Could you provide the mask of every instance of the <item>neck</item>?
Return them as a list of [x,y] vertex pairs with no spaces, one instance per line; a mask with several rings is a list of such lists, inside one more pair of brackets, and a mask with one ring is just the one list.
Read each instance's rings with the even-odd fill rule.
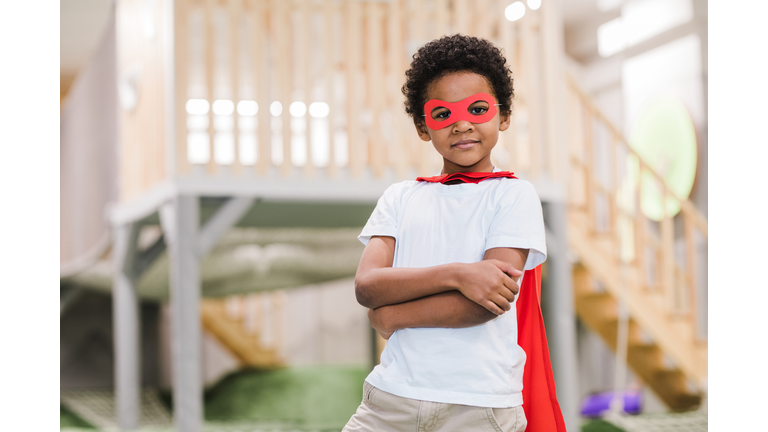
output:
[[444,165],[441,174],[451,174],[465,172],[492,172],[495,166],[488,160],[484,160],[474,165],[468,166],[464,166],[458,165],[444,159]]

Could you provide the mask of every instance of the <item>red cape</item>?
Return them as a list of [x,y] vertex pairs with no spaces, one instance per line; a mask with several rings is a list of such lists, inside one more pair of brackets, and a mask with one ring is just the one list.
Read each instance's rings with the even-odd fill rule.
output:
[[564,420],[556,396],[556,389],[551,364],[544,324],[540,306],[541,288],[541,265],[534,269],[525,271],[516,306],[518,325],[518,344],[526,353],[527,357],[525,365],[523,381],[523,407],[528,423],[526,432],[566,432]]

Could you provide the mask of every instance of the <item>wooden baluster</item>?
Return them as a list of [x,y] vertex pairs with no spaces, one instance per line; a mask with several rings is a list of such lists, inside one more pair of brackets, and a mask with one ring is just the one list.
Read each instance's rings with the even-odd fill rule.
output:
[[541,167],[540,156],[541,147],[544,143],[542,138],[540,117],[542,113],[540,87],[538,72],[534,67],[538,62],[538,50],[533,46],[536,37],[534,29],[534,17],[526,17],[518,21],[522,33],[520,39],[521,62],[519,67],[521,71],[521,90],[524,95],[528,109],[528,146],[527,153],[530,158],[530,168],[529,172],[530,178],[536,180],[539,176]]
[[284,290],[279,290],[274,292],[272,301],[273,303],[273,327],[272,325],[273,333],[274,349],[278,357],[283,353],[283,329],[282,322],[284,298]]
[[233,136],[234,158],[232,169],[233,174],[238,175],[242,173],[242,165],[240,161],[239,136],[239,115],[237,111],[237,107],[239,100],[239,93],[240,85],[239,81],[240,67],[240,58],[239,43],[241,27],[241,9],[240,0],[228,0],[229,11],[230,39],[230,47],[231,51],[230,66],[232,93],[232,101],[234,105],[233,120]]
[[338,2],[334,0],[326,0],[323,5],[324,23],[323,52],[324,81],[326,102],[329,107],[329,113],[327,118],[328,124],[329,161],[327,170],[328,176],[332,178],[337,176],[337,170],[334,141],[337,113],[336,115],[337,108],[335,95],[334,74],[335,69],[334,28],[333,24],[335,13],[335,7]]
[[293,51],[291,43],[293,26],[290,17],[289,2],[282,0],[271,3],[274,8],[274,25],[277,35],[277,59],[279,75],[280,102],[282,106],[282,139],[283,159],[280,170],[281,176],[290,176],[293,170],[291,143],[292,139],[290,105],[292,100],[293,80],[293,74],[292,61]]
[[448,0],[433,0],[434,16],[433,38],[438,38],[448,34],[448,24],[450,7]]
[[[312,43],[314,35],[313,32],[313,12],[312,1],[301,1],[301,20],[302,24],[299,30],[302,37],[299,38],[299,51],[303,64],[301,67],[302,72],[301,77],[301,88],[307,109],[314,99],[313,91],[315,84],[311,81],[314,76],[314,68]],[[304,169],[304,175],[308,178],[313,177],[315,172],[315,167],[313,162],[312,139],[312,122],[308,110],[303,119],[305,122],[305,138],[307,159]]]
[[381,117],[386,88],[382,85],[384,78],[383,73],[382,54],[384,47],[382,41],[382,5],[370,1],[366,6],[366,40],[367,44],[366,51],[367,92],[373,120],[370,128],[369,153],[369,162],[375,177],[382,177],[384,169],[388,163],[381,131]]
[[174,11],[173,21],[174,25],[174,38],[173,42],[174,70],[175,116],[175,143],[170,144],[175,146],[175,168],[177,177],[190,173],[190,166],[188,157],[187,136],[187,128],[186,123],[187,117],[186,108],[189,66],[188,62],[189,36],[188,24],[189,18],[188,1],[177,1],[173,3]]
[[538,73],[543,79],[543,96],[542,100],[545,108],[543,116],[544,131],[546,135],[547,166],[545,167],[547,175],[556,182],[561,182],[565,180],[568,170],[567,156],[563,159],[560,145],[563,141],[561,107],[564,92],[563,79],[562,52],[564,52],[562,23],[558,18],[558,7],[555,2],[547,1],[542,3],[541,8],[533,13],[540,21],[539,31],[542,61],[538,63],[543,70]]
[[360,86],[359,81],[360,44],[362,36],[361,23],[361,3],[354,1],[345,2],[346,10],[346,25],[347,33],[345,42],[346,48],[346,53],[347,105],[347,126],[349,170],[352,177],[357,178],[361,176],[363,166],[362,153],[361,149],[363,145],[359,122],[359,117],[362,106],[359,101]]
[[453,6],[453,22],[455,25],[455,32],[465,35],[469,34],[469,24],[471,17],[468,15],[472,8],[467,1],[461,0],[455,0],[452,2]]
[[609,230],[612,234],[612,238],[615,246],[614,248],[617,254],[617,262],[623,262],[624,242],[629,240],[622,238],[621,229],[619,225],[620,217],[620,211],[617,199],[617,195],[619,191],[619,183],[617,159],[617,147],[620,142],[620,138],[614,134],[611,134],[611,139],[609,143],[610,151],[609,149],[610,159],[609,168],[611,171],[611,183],[607,189],[607,195],[609,207]]
[[[499,46],[503,48],[508,64],[514,73],[516,73],[516,65],[514,61],[516,44],[515,39],[515,29],[514,24],[508,21],[503,13],[497,14],[498,40]],[[515,113],[515,99],[512,102],[512,112],[509,129],[500,135],[501,143],[506,150],[509,156],[509,161],[507,169],[517,172],[522,168],[517,157],[518,135],[517,119]],[[515,90],[516,96],[519,90],[515,81]]]
[[[648,265],[646,258],[647,245],[646,230],[646,220],[642,208],[642,165],[638,159],[638,174],[633,192],[634,193],[635,211],[634,219],[635,231],[635,256],[636,266],[639,270],[638,275],[638,283],[640,288],[646,289],[650,284],[647,277]],[[637,155],[630,155],[633,157],[637,160]]]
[[477,37],[490,40],[492,36],[492,8],[489,0],[475,0],[473,7],[481,12],[475,15],[476,19],[472,20],[474,27],[472,34]]
[[587,229],[590,235],[594,235],[596,231],[596,211],[594,165],[593,125],[594,119],[594,114],[591,106],[587,106],[586,113],[586,122],[584,129],[584,155],[584,159],[585,185],[586,189],[585,198],[585,202],[587,217]]
[[225,298],[225,306],[226,314],[227,318],[233,321],[240,320],[243,314],[242,300],[241,296],[233,295]]
[[697,286],[696,271],[698,265],[694,237],[695,233],[692,221],[687,213],[683,211],[683,225],[685,241],[686,266],[686,284],[688,288],[689,299],[686,305],[687,311],[691,317],[691,322],[696,323],[697,317]]
[[394,140],[390,145],[391,152],[388,159],[395,163],[397,176],[404,179],[407,174],[407,170],[411,163],[410,153],[407,145],[409,132],[411,132],[409,123],[410,117],[405,115],[401,108],[403,97],[400,89],[404,81],[405,65],[403,59],[404,44],[402,34],[402,16],[400,0],[391,0],[387,7],[387,59],[388,72],[392,81],[391,85],[388,89],[389,93],[388,104],[392,110],[394,129]]
[[207,98],[210,104],[210,108],[208,113],[209,123],[208,127],[209,141],[209,149],[210,157],[207,166],[207,172],[212,175],[217,173],[218,167],[215,161],[215,135],[213,105],[216,97],[215,92],[215,69],[214,65],[215,33],[214,15],[215,11],[215,0],[204,0],[204,16],[205,48],[205,69],[207,93]]
[[250,10],[253,31],[251,35],[253,39],[251,61],[253,80],[256,90],[258,127],[257,131],[258,139],[256,168],[258,175],[265,176],[271,160],[271,115],[269,109],[270,102],[269,87],[269,65],[266,54],[266,34],[268,30],[266,8],[263,1],[253,1]]
[[[426,41],[427,33],[424,23],[425,11],[423,0],[411,0],[411,10],[406,12],[407,23],[406,28],[411,34],[405,39],[417,43],[421,46]],[[407,140],[412,143],[413,154],[415,155],[417,169],[420,175],[433,175],[435,172],[435,168],[432,162],[434,157],[432,146],[426,143],[419,138],[417,134],[412,132],[411,134],[406,133]]]
[[672,216],[669,214],[667,202],[669,197],[666,186],[661,184],[663,192],[662,199],[663,217],[661,221],[661,265],[662,285],[669,303],[670,310],[675,313],[679,311],[677,299],[674,274],[674,229]]

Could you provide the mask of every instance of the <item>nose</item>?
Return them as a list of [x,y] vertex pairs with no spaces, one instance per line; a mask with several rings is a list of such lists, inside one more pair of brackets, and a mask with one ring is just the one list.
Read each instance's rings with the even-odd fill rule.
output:
[[468,121],[464,120],[460,120],[453,125],[453,132],[456,134],[460,134],[475,130],[474,129],[474,124]]

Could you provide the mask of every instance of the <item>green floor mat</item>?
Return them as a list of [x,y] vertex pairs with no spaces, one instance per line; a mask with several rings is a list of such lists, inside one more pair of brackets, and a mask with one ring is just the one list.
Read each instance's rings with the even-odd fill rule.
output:
[[70,428],[85,429],[96,430],[93,426],[81,418],[64,407],[60,405],[60,428],[63,429]]
[[582,424],[581,432],[625,432],[624,430],[606,421],[602,420],[589,420]]
[[225,378],[205,393],[205,417],[207,422],[247,422],[267,425],[271,424],[294,427],[303,430],[315,429],[322,430],[334,429],[339,430],[351,417],[361,402],[363,381],[369,372],[369,368],[361,367],[320,366],[318,367],[294,367],[269,371],[245,370],[237,372]]

